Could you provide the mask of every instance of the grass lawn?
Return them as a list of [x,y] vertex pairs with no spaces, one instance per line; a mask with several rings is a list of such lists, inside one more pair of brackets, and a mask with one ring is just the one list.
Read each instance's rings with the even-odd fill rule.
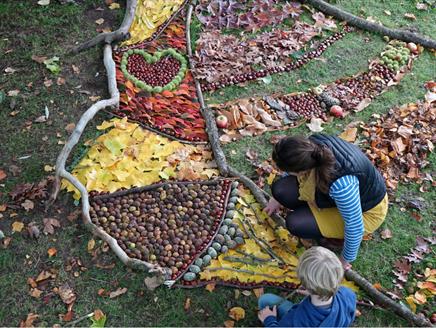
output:
[[[36,325],[45,326],[62,323],[58,314],[66,314],[66,307],[51,289],[66,283],[75,291],[77,298],[74,307],[74,320],[99,308],[108,316],[107,326],[221,326],[228,318],[228,311],[231,307],[240,306],[246,309],[246,317],[236,324],[243,326],[255,326],[259,324],[256,315],[256,299],[254,295],[235,297],[235,289],[219,287],[211,293],[202,288],[190,290],[159,288],[151,293],[143,285],[144,273],[128,270],[109,251],[98,258],[108,264],[115,263],[112,269],[99,268],[86,247],[92,236],[81,225],[80,219],[68,220],[66,216],[76,209],[69,194],[61,194],[56,206],[48,213],[44,213],[40,204],[31,212],[9,210],[0,213],[0,229],[13,239],[9,247],[0,250],[0,325],[16,326],[31,312],[39,315]],[[57,156],[69,134],[64,128],[70,123],[76,123],[81,115],[92,103],[91,96],[107,97],[107,88],[101,48],[94,48],[75,56],[68,55],[67,50],[95,35],[97,26],[95,19],[104,18],[103,27],[117,28],[123,17],[123,10],[109,10],[103,0],[77,0],[78,5],[55,2],[45,7],[37,5],[37,1],[15,0],[3,0],[0,4],[0,91],[20,90],[16,97],[7,97],[0,105],[1,134],[0,139],[0,166],[9,176],[0,182],[0,205],[8,201],[7,193],[18,183],[36,182],[48,175],[44,170],[45,165],[54,165]],[[243,87],[233,86],[205,95],[208,103],[217,103],[248,96],[299,91],[365,70],[369,60],[377,56],[386,44],[381,37],[357,30],[331,46],[322,56],[325,60],[314,60],[301,69],[286,74],[274,75],[270,84],[252,82]],[[399,187],[395,198],[404,195],[424,197],[428,206],[420,213],[423,221],[417,222],[408,211],[402,211],[402,204],[392,203],[388,217],[382,228],[389,228],[393,233],[392,239],[383,240],[377,232],[372,240],[364,242],[354,268],[372,282],[380,282],[384,288],[393,288],[391,271],[395,261],[414,246],[416,236],[430,236],[436,208],[436,190],[421,194],[415,184],[403,185]],[[362,112],[350,115],[345,120],[336,120],[325,129],[326,133],[339,134],[348,123],[356,120],[369,121],[374,113],[385,114],[391,107],[422,99],[425,92],[423,84],[436,76],[435,54],[426,50],[416,61],[412,71],[401,82],[377,98]],[[436,35],[434,11],[419,11],[412,0],[350,0],[346,1],[336,0],[335,4],[358,15],[374,17],[390,27],[406,27],[431,36]],[[267,133],[262,136],[240,140],[223,147],[230,163],[248,175],[255,173],[245,157],[247,149],[255,149],[263,159],[269,157],[271,149],[270,138],[274,133]],[[57,217],[62,223],[53,235],[42,235],[36,240],[10,231],[13,221],[38,222],[47,217]],[[407,322],[385,311],[365,308],[361,317],[356,320],[355,326],[408,326]],[[27,279],[51,268],[56,270],[56,277],[39,298],[31,297]],[[45,67],[32,59],[32,56],[60,57],[62,72],[57,76],[51,74]],[[96,125],[106,118],[104,114],[98,114],[86,129],[81,142],[96,136]],[[66,264],[72,258],[79,258],[86,269],[76,278],[73,270],[66,270]],[[97,295],[100,290],[111,291],[126,287],[128,292],[114,299]],[[50,113],[49,119],[41,124],[33,121],[43,114],[46,105]],[[51,247],[57,248],[57,256],[49,258],[46,251]],[[433,254],[422,265],[436,267]],[[304,126],[286,133],[310,133]],[[79,156],[84,148],[77,147],[70,161]],[[430,157],[430,170],[435,168],[436,158],[434,154]],[[21,170],[14,175],[8,170],[13,164]],[[413,21],[404,17],[404,13],[413,13],[417,19]],[[192,301],[189,310],[183,309],[187,298]],[[194,20],[193,35],[198,36],[198,28]],[[7,67],[15,69],[14,73],[5,73]],[[66,83],[57,82],[58,76],[64,78]],[[89,321],[82,321],[79,325],[88,325]]]

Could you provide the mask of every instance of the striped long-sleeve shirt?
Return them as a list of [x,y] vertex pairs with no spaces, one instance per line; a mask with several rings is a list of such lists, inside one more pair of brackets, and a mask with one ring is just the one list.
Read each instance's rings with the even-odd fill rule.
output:
[[339,211],[344,221],[344,247],[342,253],[342,257],[349,262],[356,260],[357,255],[364,232],[364,228],[362,212],[359,189],[359,181],[355,175],[346,175],[333,182],[330,188],[329,193],[330,197],[334,200]]

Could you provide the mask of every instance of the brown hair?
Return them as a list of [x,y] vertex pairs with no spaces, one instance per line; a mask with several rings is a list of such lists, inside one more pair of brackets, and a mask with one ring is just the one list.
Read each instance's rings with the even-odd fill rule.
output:
[[315,168],[316,172],[316,181],[317,187],[321,192],[328,193],[330,183],[334,175],[334,172],[336,160],[331,150],[327,147],[323,145],[320,145],[303,136],[290,136],[282,139],[275,144],[272,155],[273,160],[280,169],[284,171],[296,173]]

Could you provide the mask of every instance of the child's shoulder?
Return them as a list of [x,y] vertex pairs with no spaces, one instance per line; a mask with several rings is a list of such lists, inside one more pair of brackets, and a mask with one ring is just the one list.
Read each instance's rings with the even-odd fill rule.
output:
[[336,295],[339,297],[346,298],[356,299],[356,295],[354,291],[353,290],[349,288],[344,286],[340,286],[338,290]]

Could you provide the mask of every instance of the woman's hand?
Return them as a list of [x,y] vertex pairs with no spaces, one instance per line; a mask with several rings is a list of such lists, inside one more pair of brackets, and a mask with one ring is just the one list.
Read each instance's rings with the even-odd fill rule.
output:
[[272,197],[271,197],[267,205],[264,210],[270,216],[279,210],[282,206],[279,202]]
[[277,306],[273,306],[272,310],[268,306],[259,311],[258,316],[259,320],[263,323],[266,318],[270,316],[277,316]]
[[344,270],[345,271],[346,271],[352,268],[352,265],[341,256],[339,258]]

